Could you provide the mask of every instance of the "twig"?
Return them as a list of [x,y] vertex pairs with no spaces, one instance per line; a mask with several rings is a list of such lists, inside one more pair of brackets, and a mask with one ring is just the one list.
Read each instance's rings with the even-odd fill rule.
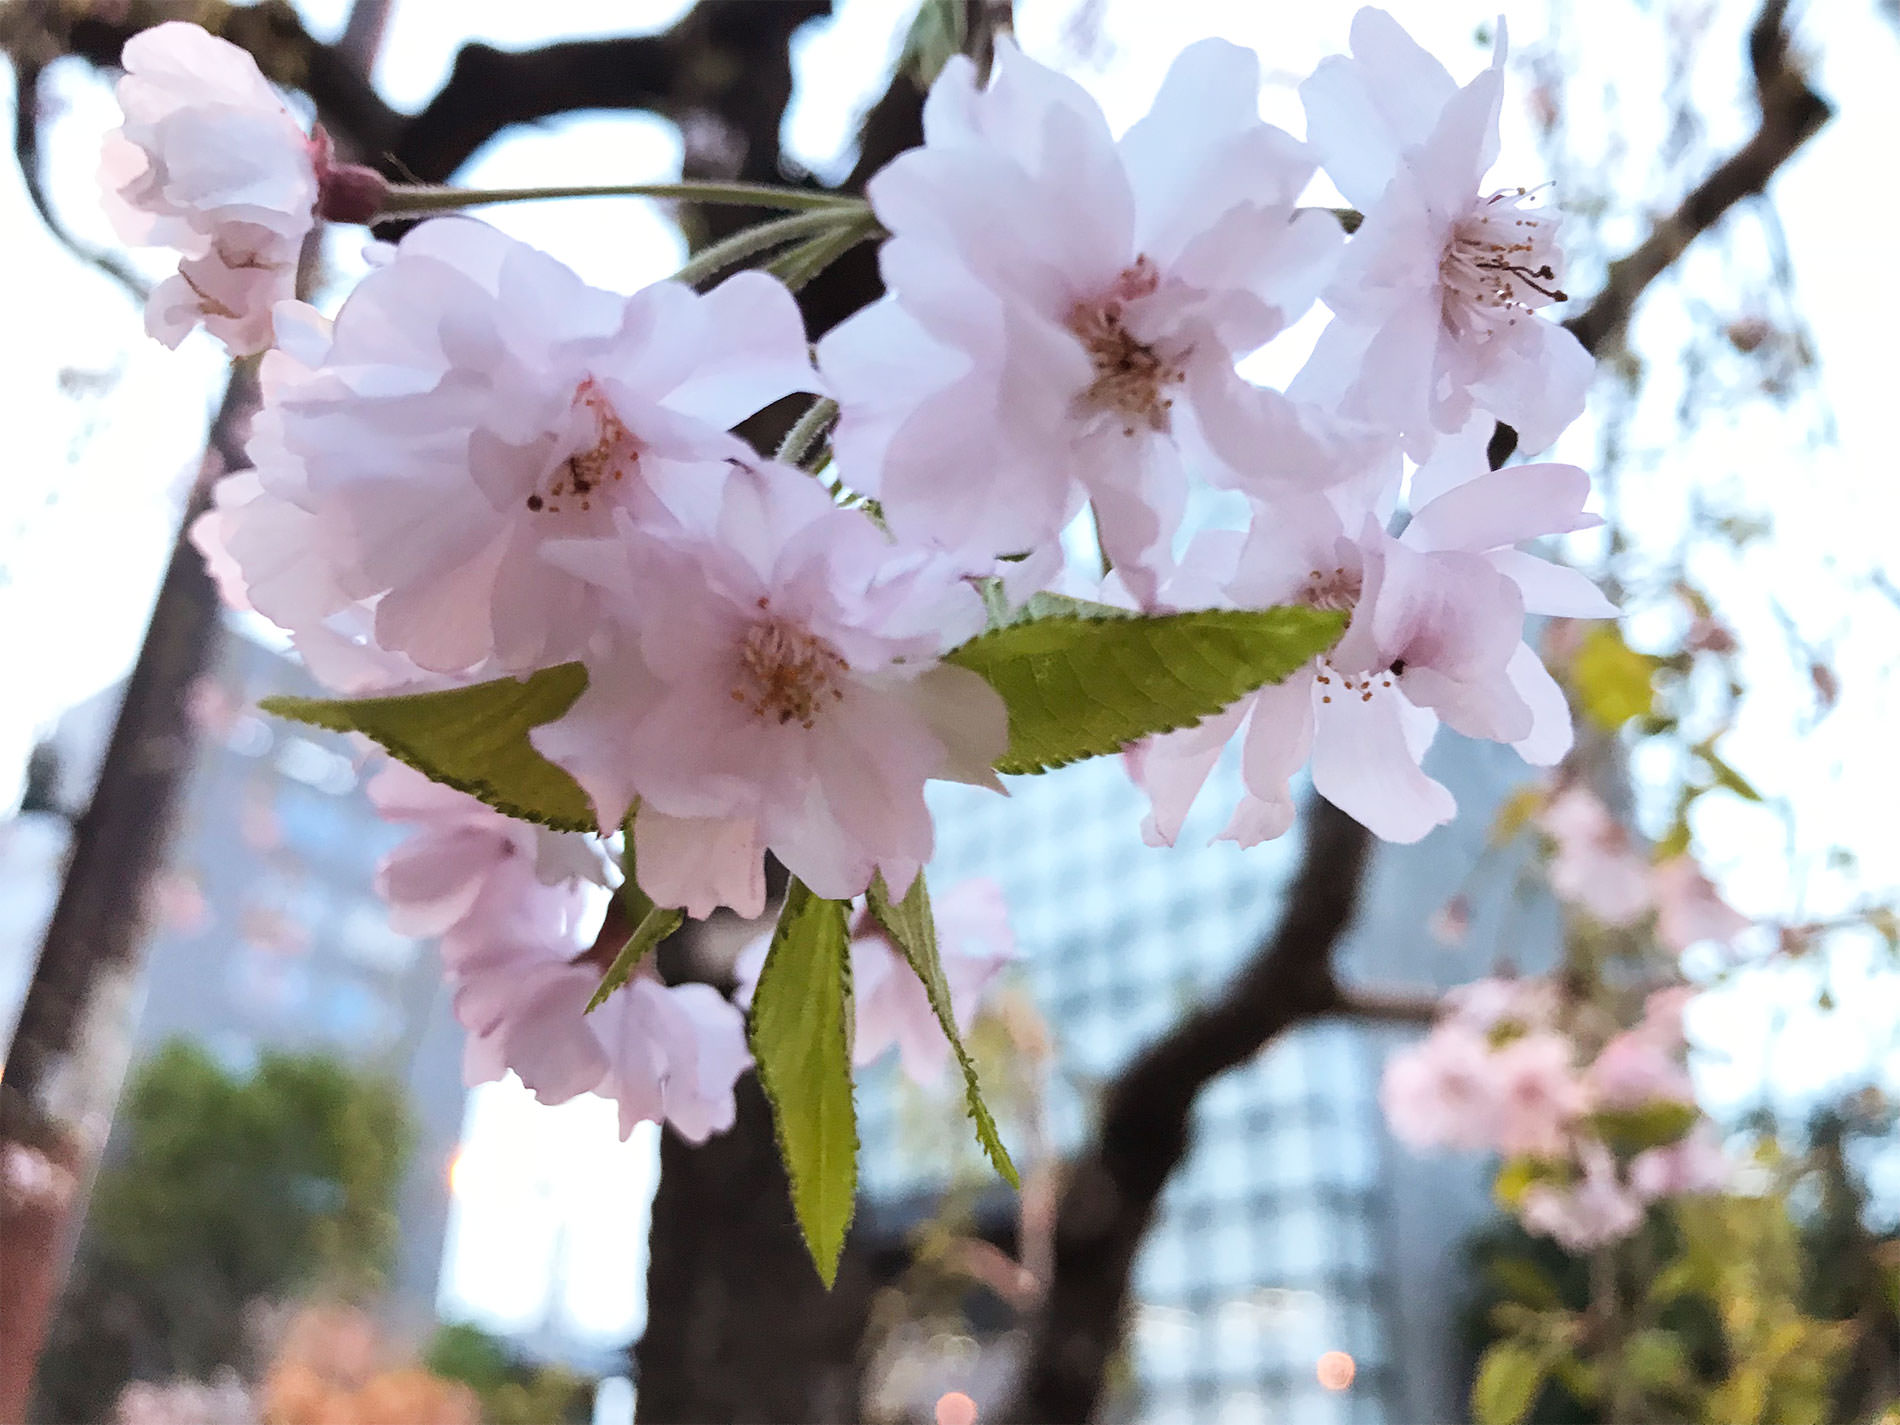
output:
[[1771,178],[1833,115],[1832,105],[1813,90],[1788,55],[1789,37],[1784,26],[1787,0],[1767,0],[1750,32],[1748,47],[1761,116],[1755,134],[1688,194],[1674,212],[1659,222],[1640,246],[1610,265],[1604,288],[1587,308],[1563,323],[1591,353],[1599,355],[1624,332],[1638,299],[1683,253],[1695,238],[1710,229],[1740,200],[1763,191]]
[[94,268],[124,289],[142,307],[151,292],[144,280],[119,255],[89,246],[68,228],[53,207],[45,188],[41,168],[38,134],[39,112],[39,85],[44,68],[24,59],[16,61],[16,100],[13,136],[13,150],[28,198],[49,233],[78,260]]

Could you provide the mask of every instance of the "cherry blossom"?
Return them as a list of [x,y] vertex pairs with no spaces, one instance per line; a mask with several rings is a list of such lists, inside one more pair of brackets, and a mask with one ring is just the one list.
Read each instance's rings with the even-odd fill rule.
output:
[[1641,1224],[1644,1217],[1643,1201],[1622,1182],[1613,1157],[1599,1145],[1590,1145],[1582,1155],[1582,1176],[1563,1188],[1542,1181],[1526,1188],[1518,1214],[1529,1231],[1551,1237],[1571,1252],[1588,1252],[1630,1236]]
[[1704,1119],[1678,1142],[1640,1152],[1629,1164],[1628,1177],[1631,1188],[1642,1200],[1652,1202],[1666,1198],[1717,1193],[1728,1187],[1732,1169],[1715,1127]]
[[241,356],[269,346],[273,304],[293,296],[301,242],[313,226],[320,185],[310,141],[246,52],[190,23],[173,21],[142,30],[125,44],[117,93],[126,122],[106,138],[100,171],[107,212],[126,242],[176,247],[184,256],[179,273],[153,291],[146,311],[149,334],[174,347],[200,322]]
[[[880,1060],[895,1046],[905,1075],[923,1087],[939,1082],[949,1065],[952,1050],[916,972],[868,911],[858,918],[850,945],[854,1010],[853,1061],[859,1068]],[[939,957],[959,1033],[967,1032],[1000,972],[1019,955],[1001,889],[993,881],[978,878],[961,882],[934,900]],[[742,951],[733,968],[739,987],[734,1000],[749,1005],[769,949],[770,935],[755,940]]]
[[1565,1150],[1571,1125],[1590,1106],[1589,1092],[1574,1070],[1572,1043],[1564,1034],[1538,1030],[1512,1039],[1493,1052],[1491,1068],[1495,1098],[1495,1145],[1503,1154],[1553,1158]]
[[1547,866],[1552,891],[1561,899],[1579,907],[1604,924],[1618,928],[1637,925],[1653,906],[1649,863],[1633,849],[1629,833],[1592,791],[1578,784],[1564,786],[1538,813],[1535,824],[1553,839],[1554,852]]
[[1246,845],[1284,833],[1293,818],[1290,779],[1310,757],[1314,789],[1386,840],[1413,842],[1456,813],[1453,797],[1420,765],[1441,720],[1465,735],[1509,743],[1533,764],[1555,763],[1571,746],[1570,714],[1564,696],[1522,636],[1525,613],[1565,611],[1579,617],[1613,610],[1583,578],[1516,547],[1532,539],[1589,527],[1598,521],[1582,509],[1590,486],[1585,472],[1566,465],[1530,465],[1454,479],[1434,471],[1431,497],[1396,538],[1385,533],[1368,501],[1397,480],[1358,479],[1329,494],[1281,500],[1258,515],[1225,583],[1226,601],[1243,608],[1295,603],[1353,614],[1335,649],[1279,685],[1266,686],[1200,726],[1154,739],[1129,764],[1155,808],[1143,831],[1150,843],[1172,844],[1188,808],[1228,740],[1244,727],[1241,769],[1245,792],[1223,836]]
[[[750,917],[764,909],[757,855],[767,848],[818,895],[843,899],[862,892],[877,871],[901,895],[930,855],[934,835],[922,785],[932,776],[1000,788],[990,767],[1008,740],[1005,705],[982,677],[936,660],[941,652],[982,628],[982,601],[943,556],[893,545],[864,512],[837,507],[819,484],[799,470],[767,463],[734,468],[707,523],[670,532],[642,529],[623,516],[617,545],[575,541],[558,552],[563,564],[601,587],[615,633],[587,657],[590,685],[566,716],[535,731],[535,746],[580,781],[606,829],[618,825],[638,798],[636,857],[646,892],[698,915],[720,902]],[[650,811],[662,816],[668,835],[703,841],[713,853],[699,860],[697,884],[658,887],[649,870],[643,825]],[[666,863],[687,870],[695,858],[674,851]]]
[[564,922],[579,913],[566,910],[578,881],[607,885],[605,864],[597,845],[582,835],[557,832],[509,818],[464,793],[432,781],[401,763],[386,764],[366,786],[370,799],[384,819],[414,824],[417,832],[385,857],[378,869],[376,889],[390,909],[391,928],[410,936],[445,936],[478,915],[487,923],[536,916],[534,909],[514,909],[508,903],[536,899],[560,902],[556,918]]
[[1172,66],[1148,115],[1115,141],[1097,104],[1074,82],[1029,60],[1007,40],[998,44],[993,82],[981,89],[968,59],[952,58],[935,82],[924,112],[925,143],[882,169],[866,192],[892,235],[880,258],[889,295],[839,326],[820,343],[820,362],[843,406],[834,446],[853,483],[876,496],[900,536],[937,541],[977,564],[1044,545],[1091,498],[1107,551],[1143,603],[1151,601],[1185,497],[1184,461],[1223,483],[1325,476],[1331,443],[1311,416],[1238,378],[1234,359],[1263,344],[1306,309],[1335,261],[1341,235],[1330,214],[1294,208],[1314,166],[1303,146],[1258,119],[1259,64],[1252,53],[1215,40],[1188,47]]
[[815,386],[797,306],[781,284],[761,274],[742,273],[702,297],[675,283],[658,283],[629,298],[589,287],[555,260],[474,221],[447,218],[420,225],[361,282],[339,312],[328,350],[312,370],[280,388],[265,409],[270,448],[257,456],[269,489],[308,513],[330,579],[355,602],[373,602],[374,642],[432,672],[454,673],[485,663],[497,672],[523,671],[576,656],[597,627],[599,596],[592,585],[541,557],[550,541],[612,540],[616,510],[666,520],[673,502],[706,498],[693,483],[717,485],[726,461],[751,455],[726,428],[782,395]]
[[387,857],[378,872],[378,889],[390,906],[392,927],[405,934],[436,935],[455,993],[455,1012],[469,1033],[464,1068],[469,1084],[492,1081],[511,1071],[544,1103],[559,1103],[590,1091],[619,1101],[622,1137],[640,1120],[665,1121],[694,1142],[730,1126],[735,1112],[731,1086],[750,1061],[739,1014],[719,993],[704,985],[665,986],[645,967],[590,1014],[585,1008],[600,983],[601,967],[580,958],[590,899],[586,883],[605,884],[603,857],[591,839],[520,823],[394,763],[370,782],[369,795],[386,818],[415,824],[419,832]]
[[665,1121],[691,1142],[731,1127],[736,1111],[732,1086],[751,1062],[740,1012],[714,990],[702,984],[663,985],[645,967],[590,1014],[585,1007],[600,982],[599,967],[562,958],[571,946],[530,942],[486,945],[475,966],[458,977],[455,1011],[469,1032],[464,1074],[470,1084],[497,1080],[510,1070],[544,1103],[557,1104],[589,1091],[618,1101],[622,1138],[640,1121]]
[[1754,922],[1727,904],[1693,858],[1683,853],[1656,864],[1650,876],[1657,909],[1656,936],[1665,946],[1679,954],[1702,942],[1731,943]]
[[1686,1068],[1669,1044],[1640,1028],[1618,1034],[1605,1044],[1589,1067],[1587,1081],[1593,1097],[1600,1106],[1613,1109],[1636,1109],[1657,1101],[1693,1103],[1694,1089]]
[[1384,11],[1366,8],[1353,18],[1350,56],[1329,57],[1301,86],[1310,142],[1339,190],[1364,216],[1324,297],[1334,316],[1289,394],[1399,432],[1411,456],[1424,459],[1440,435],[1460,431],[1476,409],[1514,426],[1526,450],[1542,450],[1581,410],[1594,362],[1573,336],[1536,313],[1563,298],[1555,219],[1533,190],[1483,187],[1497,150],[1497,127],[1504,75],[1505,31],[1500,20],[1493,64],[1463,88]]
[[1427,1038],[1394,1054],[1387,1063],[1380,1085],[1380,1103],[1393,1134],[1415,1150],[1443,1147],[1472,1150],[1492,1147],[1496,1121],[1496,1101],[1490,1047],[1482,1035],[1454,1022],[1441,1023]]

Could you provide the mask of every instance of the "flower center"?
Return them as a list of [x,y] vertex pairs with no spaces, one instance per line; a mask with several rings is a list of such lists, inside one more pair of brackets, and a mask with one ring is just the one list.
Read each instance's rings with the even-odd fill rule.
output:
[[1170,431],[1172,399],[1164,395],[1164,389],[1185,379],[1178,363],[1135,337],[1125,324],[1127,305],[1156,292],[1160,279],[1156,266],[1144,254],[1120,274],[1103,295],[1091,301],[1078,302],[1071,308],[1066,325],[1080,341],[1092,362],[1094,379],[1077,397],[1077,414],[1119,418],[1125,436],[1133,436],[1140,427],[1162,434]]
[[1402,661],[1387,669],[1353,675],[1341,672],[1322,657],[1318,662],[1316,681],[1320,687],[1322,703],[1331,704],[1337,695],[1342,698],[1355,694],[1363,702],[1372,702],[1375,689],[1392,689],[1393,679],[1404,671]]
[[1440,261],[1440,280],[1443,291],[1443,319],[1447,329],[1457,335],[1488,335],[1499,327],[1515,325],[1519,317],[1568,297],[1557,285],[1557,218],[1530,206],[1537,196],[1530,189],[1503,189],[1483,199],[1457,221]]
[[1305,584],[1296,597],[1300,603],[1312,608],[1327,611],[1350,611],[1356,606],[1362,591],[1362,575],[1360,571],[1340,566],[1328,571],[1317,569],[1311,571]]
[[542,485],[526,495],[526,508],[533,513],[559,513],[565,508],[577,508],[582,512],[591,511],[593,498],[606,484],[623,480],[628,470],[637,467],[641,447],[590,376],[577,386],[573,406],[592,422],[593,444],[573,452],[554,468]]
[[[842,701],[844,694],[838,686],[840,675],[849,671],[849,665],[827,642],[786,621],[769,616],[748,628],[739,649],[740,681],[730,692],[733,700],[746,706],[758,720],[773,718],[780,726],[795,722],[809,730],[825,700]],[[761,610],[768,609],[768,600],[759,600]]]

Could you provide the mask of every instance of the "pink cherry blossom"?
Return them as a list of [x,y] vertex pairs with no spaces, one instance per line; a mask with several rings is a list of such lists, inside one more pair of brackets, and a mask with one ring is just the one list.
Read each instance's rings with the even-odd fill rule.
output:
[[1657,909],[1656,935],[1664,945],[1679,954],[1704,941],[1728,945],[1754,923],[1726,903],[1692,857],[1684,854],[1662,861],[1652,869],[1651,884]]
[[1646,997],[1643,1018],[1638,1027],[1641,1032],[1672,1051],[1679,1051],[1687,1047],[1684,1021],[1688,1005],[1700,992],[1695,985],[1674,985],[1653,991]]
[[1495,1098],[1496,1148],[1506,1154],[1550,1158],[1565,1153],[1572,1124],[1590,1106],[1589,1093],[1574,1067],[1572,1042],[1560,1033],[1539,1030],[1514,1038],[1497,1049],[1491,1058]]
[[1151,602],[1185,498],[1184,459],[1220,482],[1325,478],[1333,437],[1282,397],[1243,383],[1233,365],[1305,310],[1334,263],[1341,236],[1329,214],[1294,207],[1313,169],[1304,147],[1258,119],[1259,61],[1249,52],[1215,40],[1188,47],[1173,64],[1149,114],[1117,142],[1096,103],[1074,82],[1027,59],[1009,42],[998,43],[994,80],[980,90],[970,62],[956,57],[939,74],[924,111],[925,144],[887,165],[866,191],[892,237],[881,254],[888,296],[835,329],[820,345],[821,365],[844,406],[834,444],[853,484],[876,495],[899,536],[942,543],[978,568],[994,557],[1042,547],[1091,498],[1108,552],[1142,602]]
[[542,557],[550,541],[611,541],[617,510],[666,521],[674,504],[714,499],[727,460],[751,455],[727,427],[783,395],[815,385],[797,307],[784,287],[762,274],[741,274],[702,297],[675,283],[657,283],[630,298],[588,287],[554,259],[468,219],[444,219],[420,225],[366,277],[341,308],[327,352],[267,402],[257,458],[268,489],[303,511],[330,580],[354,602],[373,605],[374,642],[432,672],[455,673],[482,664],[513,673],[574,657],[597,629],[600,598],[594,586]]
[[535,746],[571,772],[592,798],[603,827],[615,827],[634,803],[671,820],[668,831],[721,847],[701,868],[719,879],[698,884],[693,911],[714,900],[753,917],[763,910],[756,852],[767,848],[817,894],[842,899],[862,892],[879,870],[893,889],[907,888],[931,853],[933,833],[922,785],[933,776],[998,787],[991,765],[1007,743],[1003,702],[981,677],[936,659],[983,625],[981,601],[946,558],[894,545],[862,511],[841,508],[804,472],[770,463],[734,468],[707,525],[656,533],[622,518],[618,545],[575,542],[559,551],[566,566],[598,582],[616,628],[587,658],[590,686],[564,718],[535,730]]
[[665,987],[645,967],[590,1014],[585,1007],[600,982],[599,967],[562,958],[573,947],[540,943],[489,944],[457,982],[456,1013],[470,1033],[464,1072],[469,1083],[492,1081],[511,1071],[544,1103],[557,1104],[589,1091],[618,1101],[622,1138],[640,1121],[666,1121],[691,1142],[731,1127],[735,1114],[734,1083],[751,1063],[740,1012],[710,987],[696,983]]
[[1585,1079],[1598,1105],[1613,1109],[1635,1109],[1656,1101],[1693,1102],[1694,1090],[1685,1065],[1670,1046],[1640,1028],[1618,1034],[1607,1042],[1590,1065]]
[[192,24],[172,21],[143,30],[125,44],[117,93],[126,122],[106,138],[101,169],[107,211],[126,242],[172,246],[184,255],[179,273],[153,291],[147,310],[147,331],[172,347],[201,322],[240,356],[269,346],[273,304],[293,296],[300,248],[313,223],[320,185],[310,141],[246,52]]
[[[905,1075],[924,1087],[939,1082],[950,1062],[951,1048],[915,970],[867,911],[857,919],[851,944],[852,985],[854,1006],[853,1061],[859,1068],[876,1062],[896,1046]],[[959,1032],[967,1032],[1001,971],[1019,956],[1002,891],[993,881],[978,878],[961,882],[934,900],[939,957]],[[749,1006],[772,938],[767,934],[748,945],[735,962],[736,1002]]]
[[1613,1157],[1599,1145],[1587,1145],[1582,1156],[1583,1176],[1564,1188],[1538,1182],[1526,1190],[1518,1212],[1527,1230],[1553,1238],[1570,1252],[1589,1252],[1623,1239],[1635,1232],[1644,1220],[1643,1202],[1620,1181]]
[[583,881],[606,885],[606,874],[599,848],[587,837],[553,831],[509,818],[466,794],[432,781],[403,764],[390,762],[368,783],[367,794],[384,819],[414,824],[418,831],[383,859],[377,874],[377,892],[389,906],[392,928],[406,935],[437,936],[451,933],[478,913],[487,925],[539,914],[533,909],[511,909],[505,902],[527,898],[559,901],[556,919],[568,924],[578,913],[568,889]]
[[1441,1147],[1475,1150],[1493,1147],[1497,1113],[1491,1049],[1483,1036],[1454,1021],[1438,1025],[1425,1039],[1394,1054],[1387,1062],[1381,1081],[1379,1102],[1393,1134],[1415,1151]]
[[1703,1119],[1679,1142],[1639,1152],[1629,1165],[1628,1175],[1631,1188],[1644,1201],[1652,1202],[1671,1197],[1701,1195],[1722,1192],[1728,1185],[1732,1169],[1714,1125]]
[[1290,393],[1398,431],[1413,457],[1424,459],[1440,435],[1459,431],[1476,409],[1516,427],[1525,450],[1541,450],[1580,412],[1594,363],[1573,336],[1536,313],[1563,297],[1555,218],[1524,188],[1485,189],[1484,179],[1496,156],[1506,41],[1501,21],[1492,65],[1463,88],[1384,11],[1367,8],[1352,21],[1352,55],[1328,58],[1301,87],[1310,141],[1340,192],[1364,214],[1324,299],[1335,315]]
[[1559,899],[1579,907],[1606,926],[1622,927],[1636,925],[1652,907],[1652,880],[1648,861],[1634,850],[1628,832],[1589,789],[1573,783],[1556,794],[1536,816],[1537,825],[1551,838],[1555,848],[1547,869],[1552,889]]
[[[1294,814],[1289,780],[1310,757],[1314,789],[1386,840],[1413,842],[1456,814],[1452,796],[1420,766],[1441,720],[1466,735],[1510,743],[1529,761],[1553,763],[1569,749],[1572,729],[1564,696],[1522,636],[1528,588],[1541,596],[1553,587],[1568,591],[1565,606],[1583,612],[1586,602],[1548,562],[1517,548],[1522,542],[1595,524],[1583,508],[1589,478],[1574,466],[1534,465],[1452,479],[1441,473],[1401,536],[1387,535],[1377,520],[1379,491],[1397,480],[1357,479],[1324,496],[1282,499],[1258,513],[1226,587],[1224,602],[1244,608],[1292,603],[1353,612],[1346,633],[1332,651],[1283,683],[1261,689],[1200,726],[1155,739],[1129,762],[1155,809],[1143,832],[1151,842],[1170,843],[1226,741],[1243,727],[1243,797],[1223,836],[1246,845],[1285,832]],[[1576,575],[1604,612],[1610,607]]]
[[1442,998],[1446,1017],[1486,1036],[1500,1029],[1526,1030],[1548,1028],[1555,1022],[1560,1004],[1555,985],[1547,978],[1513,978],[1487,977],[1447,990]]

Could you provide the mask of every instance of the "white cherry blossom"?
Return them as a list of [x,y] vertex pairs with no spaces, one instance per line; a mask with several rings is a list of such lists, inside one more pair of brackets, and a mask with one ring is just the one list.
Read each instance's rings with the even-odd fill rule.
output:
[[[984,614],[977,595],[943,556],[895,546],[863,512],[835,506],[821,486],[801,471],[768,463],[734,469],[709,524],[666,532],[640,528],[623,515],[617,545],[575,542],[559,552],[565,566],[597,582],[617,630],[587,658],[590,686],[564,718],[535,730],[535,746],[569,770],[589,793],[604,828],[616,827],[634,802],[670,820],[669,833],[714,841],[729,853],[705,860],[689,911],[715,901],[752,916],[763,908],[754,852],[768,848],[818,895],[842,899],[862,892],[877,871],[901,894],[930,855],[934,835],[922,785],[932,776],[997,786],[991,764],[1007,743],[1003,701],[979,675],[937,661],[939,653],[981,629]],[[640,859],[643,888],[660,896]]]
[[107,136],[100,166],[106,209],[123,239],[134,244],[172,246],[184,254],[179,273],[153,291],[146,311],[149,334],[174,347],[201,322],[240,356],[269,346],[273,305],[293,296],[301,243],[314,224],[320,184],[311,141],[245,51],[187,22],[172,21],[142,31],[125,44],[117,93],[126,122]]
[[664,282],[627,297],[589,287],[555,260],[474,221],[449,218],[420,225],[360,284],[338,314],[329,348],[317,368],[277,394],[265,409],[273,451],[258,454],[260,468],[290,467],[275,480],[279,492],[313,517],[332,581],[355,602],[374,602],[374,642],[432,672],[460,672],[482,663],[501,673],[527,670],[576,656],[596,629],[599,599],[591,585],[542,558],[550,541],[611,540],[616,509],[665,520],[670,499],[708,498],[683,487],[723,479],[724,461],[752,454],[727,428],[782,395],[815,385],[797,307],[782,285],[761,274],[741,274],[704,296]]
[[1493,64],[1463,88],[1384,11],[1366,8],[1352,21],[1352,55],[1330,57],[1301,85],[1310,142],[1341,193],[1364,214],[1324,298],[1334,317],[1290,393],[1400,433],[1409,455],[1423,459],[1440,435],[1459,431],[1476,409],[1514,426],[1525,450],[1542,450],[1581,410],[1594,363],[1573,336],[1537,313],[1564,297],[1555,217],[1535,190],[1484,187],[1497,150],[1506,35],[1500,19]]
[[888,294],[820,342],[820,362],[844,407],[834,443],[850,480],[879,498],[897,534],[950,547],[976,566],[1044,545],[1091,498],[1108,552],[1143,602],[1150,600],[1185,498],[1184,460],[1231,484],[1278,474],[1319,479],[1328,468],[1325,445],[1284,398],[1243,383],[1233,365],[1304,311],[1333,264],[1341,237],[1331,216],[1293,207],[1313,168],[1304,147],[1258,119],[1259,63],[1251,53],[1215,40],[1193,45],[1177,59],[1149,113],[1117,143],[1096,103],[1078,86],[1000,42],[993,82],[979,90],[971,63],[953,58],[935,82],[924,113],[925,143],[886,166],[866,191],[892,235],[881,256]]

